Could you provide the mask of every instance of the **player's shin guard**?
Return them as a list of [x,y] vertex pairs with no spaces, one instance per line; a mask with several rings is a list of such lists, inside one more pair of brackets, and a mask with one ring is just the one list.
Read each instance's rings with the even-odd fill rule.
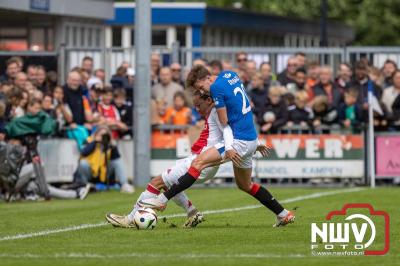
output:
[[190,167],[187,173],[178,179],[178,183],[173,185],[165,192],[163,194],[167,200],[171,199],[171,198],[193,185],[193,184],[197,179],[200,175],[200,171],[193,167]]
[[277,215],[281,213],[284,209],[276,199],[270,194],[268,190],[258,184],[254,183],[253,182],[251,189],[252,190],[248,193],[250,194],[258,200],[265,206]]

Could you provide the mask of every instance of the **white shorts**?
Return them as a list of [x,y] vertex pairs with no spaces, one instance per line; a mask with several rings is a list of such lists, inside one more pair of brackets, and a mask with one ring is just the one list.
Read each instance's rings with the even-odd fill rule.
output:
[[241,156],[242,160],[241,164],[237,167],[242,168],[252,168],[252,158],[257,149],[258,143],[257,139],[252,141],[239,140],[235,139],[233,141],[232,148]]
[[[182,159],[176,161],[175,165],[169,168],[161,174],[164,183],[167,187],[171,187],[173,184],[177,184],[178,183],[178,179],[185,174],[186,174],[189,169],[192,162],[197,156],[198,155],[194,154]],[[216,174],[219,168],[219,166],[212,166],[214,167],[209,167],[204,169],[197,180],[196,183],[202,183],[215,177]]]

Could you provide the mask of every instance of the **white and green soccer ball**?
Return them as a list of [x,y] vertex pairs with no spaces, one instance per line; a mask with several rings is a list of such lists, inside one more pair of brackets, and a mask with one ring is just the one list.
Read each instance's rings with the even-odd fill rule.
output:
[[157,223],[157,217],[156,213],[153,209],[149,208],[140,208],[135,212],[134,219],[134,223],[137,229],[142,230],[149,230],[154,229]]

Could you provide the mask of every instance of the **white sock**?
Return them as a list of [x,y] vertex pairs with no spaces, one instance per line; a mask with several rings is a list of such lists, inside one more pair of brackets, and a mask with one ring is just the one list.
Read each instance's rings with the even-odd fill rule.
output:
[[285,209],[279,213],[278,216],[279,218],[283,218],[287,216],[288,214],[288,210]]
[[158,194],[158,198],[160,201],[161,202],[164,204],[165,204],[169,201],[168,200],[162,192],[159,196]]
[[191,202],[187,196],[184,192],[180,192],[182,193],[179,193],[171,199],[177,204],[177,205],[183,208],[186,212],[187,213],[189,213],[196,208],[194,206]]
[[[137,210],[139,207],[138,203],[141,199],[142,200],[150,198],[155,198],[160,192],[157,189],[150,185],[148,185],[148,187],[145,191],[141,193],[136,202],[133,209],[132,210],[128,216],[129,221],[133,221],[134,215]],[[150,190],[152,191],[149,191],[149,186],[151,186]],[[158,193],[156,192],[158,191]]]

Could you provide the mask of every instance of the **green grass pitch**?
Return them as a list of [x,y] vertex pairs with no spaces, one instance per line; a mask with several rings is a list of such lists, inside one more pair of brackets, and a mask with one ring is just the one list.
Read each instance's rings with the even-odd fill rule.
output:
[[[0,203],[0,265],[163,265],[335,265],[400,265],[400,207],[400,188],[379,188],[372,190],[367,188],[356,192],[327,195],[309,199],[293,198],[311,195],[320,192],[337,191],[342,192],[346,189],[280,188],[271,188],[271,192],[280,200],[292,199],[284,207],[291,209],[296,208],[297,219],[295,223],[283,228],[272,228],[275,216],[264,208],[252,208],[206,215],[206,221],[194,229],[182,229],[184,217],[168,218],[166,223],[159,219],[157,226],[153,231],[139,231],[135,229],[122,229],[103,224],[106,212],[128,213],[140,191],[132,195],[121,194],[116,192],[90,194],[86,200],[53,200],[46,202],[19,202],[10,204]],[[310,249],[310,223],[323,221],[328,212],[340,209],[346,203],[371,203],[375,209],[387,211],[391,220],[390,229],[391,245],[389,253],[384,256],[312,256]],[[258,204],[253,198],[233,187],[223,189],[190,189],[187,194],[201,211],[217,210],[247,206]],[[182,210],[171,202],[168,209],[159,216],[182,213]],[[87,223],[87,228],[76,230],[70,228]],[[31,234],[28,238],[13,239],[18,235]],[[383,235],[377,235],[377,240],[383,240]],[[47,230],[60,230],[55,232]]]

